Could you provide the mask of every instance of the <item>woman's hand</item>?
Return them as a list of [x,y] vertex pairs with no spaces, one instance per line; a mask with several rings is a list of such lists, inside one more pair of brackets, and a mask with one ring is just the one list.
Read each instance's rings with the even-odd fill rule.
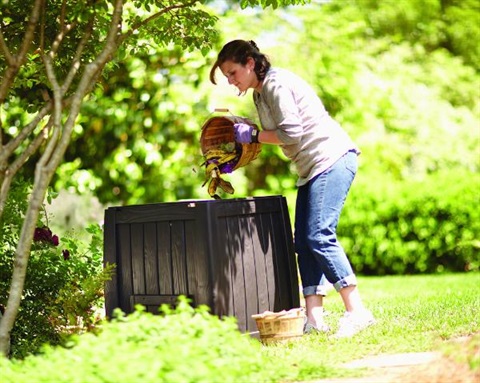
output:
[[245,123],[236,123],[234,125],[235,141],[239,143],[259,143],[258,138],[259,130]]

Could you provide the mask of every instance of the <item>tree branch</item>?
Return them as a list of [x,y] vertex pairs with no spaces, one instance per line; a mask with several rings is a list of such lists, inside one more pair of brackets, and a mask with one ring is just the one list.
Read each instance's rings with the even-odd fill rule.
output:
[[28,159],[32,155],[36,152],[42,143],[46,140],[48,135],[48,131],[51,125],[50,120],[49,122],[28,146],[26,150],[24,150],[8,168],[5,173],[4,179],[2,181],[0,191],[0,217],[2,217],[9,189],[13,178],[21,167],[25,164]]
[[77,72],[80,67],[80,59],[87,43],[92,34],[94,22],[94,17],[92,17],[88,24],[81,40],[78,45],[73,59],[72,64],[63,84],[61,90],[64,95],[72,83],[72,82]]
[[52,137],[47,146],[44,153],[36,166],[44,166],[50,159],[52,153],[54,153],[57,142],[60,135],[61,125],[62,105],[62,101],[63,95],[62,90],[58,82],[53,68],[52,59],[50,55],[42,54],[42,58],[46,69],[47,78],[52,86],[53,92],[53,115],[51,118],[53,122],[53,133]]
[[[46,60],[47,75],[53,86],[54,92],[54,111],[53,136],[48,145],[46,151],[37,165],[36,177],[41,173],[38,169],[44,169],[47,173],[42,175],[50,178],[64,154],[69,143],[72,130],[79,113],[82,101],[85,96],[92,87],[92,80],[97,77],[106,64],[111,58],[118,47],[116,40],[121,23],[123,4],[123,0],[116,0],[114,6],[112,18],[104,47],[95,60],[86,66],[75,93],[71,99],[71,107],[67,118],[63,126],[63,131],[61,135],[59,130],[61,114],[55,115],[61,107],[61,98],[58,97],[61,90],[58,86],[49,57],[45,56]],[[51,169],[47,169],[47,167],[55,169],[50,173]],[[58,138],[59,142],[55,142]]]
[[0,26],[0,50],[3,54],[4,55],[8,65],[10,66],[14,64],[15,59],[14,58],[11,54],[9,49],[8,48],[4,39],[3,30],[2,32],[1,24]]
[[44,9],[44,4],[45,0],[35,0],[34,6],[31,17],[29,20],[26,32],[21,47],[17,56],[18,65],[23,64],[26,58],[26,55],[29,49],[34,36],[34,32],[38,22],[40,15],[40,11]]
[[119,41],[122,42],[132,35],[135,31],[148,24],[154,20],[171,11],[176,9],[180,9],[187,8],[194,5],[199,0],[193,0],[189,2],[184,4],[176,4],[162,8],[160,11],[137,23],[133,25],[131,29],[126,32],[120,37]]
[[4,102],[11,85],[19,69],[26,59],[27,52],[30,47],[34,37],[34,32],[40,16],[40,12],[44,5],[44,0],[35,0],[31,15],[28,24],[23,40],[22,44],[18,52],[6,70],[1,83],[0,84],[0,105]]
[[38,125],[43,118],[50,112],[52,107],[52,103],[48,102],[37,114],[31,122],[22,129],[20,133],[16,136],[4,146],[3,145],[2,150],[0,153],[0,164],[8,159],[12,154],[20,145],[33,131]]
[[60,30],[63,30],[64,28],[65,22],[65,18],[67,2],[68,1],[64,0],[62,2],[61,10],[60,21]]
[[40,37],[39,46],[38,48],[40,52],[43,52],[44,51],[45,43],[45,19],[46,7],[43,8],[43,10],[40,25]]
[[75,28],[76,24],[77,23],[72,23],[74,24],[62,25],[62,27],[58,33],[52,45],[50,52],[50,57],[54,57],[58,50],[64,38],[69,32]]

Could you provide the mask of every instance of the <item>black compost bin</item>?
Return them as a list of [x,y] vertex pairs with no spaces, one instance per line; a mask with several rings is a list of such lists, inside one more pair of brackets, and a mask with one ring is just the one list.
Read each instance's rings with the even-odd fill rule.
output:
[[116,275],[106,284],[106,313],[109,318],[116,307],[127,313],[132,312],[136,304],[141,304],[155,314],[162,303],[174,304],[180,294],[190,297],[194,306],[204,304],[210,307],[212,313],[219,316],[236,316],[241,331],[256,332],[256,326],[250,315],[270,310],[278,311],[299,307],[299,289],[291,226],[286,200],[283,196],[271,196],[224,200],[198,200],[107,208],[105,214],[104,261],[116,264]]

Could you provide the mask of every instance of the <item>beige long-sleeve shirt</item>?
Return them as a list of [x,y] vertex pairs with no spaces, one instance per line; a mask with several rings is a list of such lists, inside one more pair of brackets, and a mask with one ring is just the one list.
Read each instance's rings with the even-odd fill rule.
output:
[[277,68],[271,68],[264,79],[261,92],[253,91],[253,97],[263,130],[276,130],[278,138],[284,143],[280,146],[284,153],[296,166],[298,177],[297,186],[302,186],[314,177],[326,170],[349,150],[354,150],[359,154],[359,150],[344,129],[329,115],[320,99],[311,86],[298,76],[286,70]]

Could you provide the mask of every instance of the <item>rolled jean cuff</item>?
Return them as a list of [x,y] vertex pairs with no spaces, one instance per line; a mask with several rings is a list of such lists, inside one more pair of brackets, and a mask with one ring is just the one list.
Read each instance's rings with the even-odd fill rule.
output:
[[304,288],[303,289],[303,293],[304,297],[310,295],[317,295],[326,296],[327,294],[327,286],[325,285],[315,285],[311,286],[308,286]]
[[358,284],[357,281],[355,274],[352,274],[338,281],[333,285],[335,289],[337,292],[341,290],[343,288],[354,285],[355,286]]

